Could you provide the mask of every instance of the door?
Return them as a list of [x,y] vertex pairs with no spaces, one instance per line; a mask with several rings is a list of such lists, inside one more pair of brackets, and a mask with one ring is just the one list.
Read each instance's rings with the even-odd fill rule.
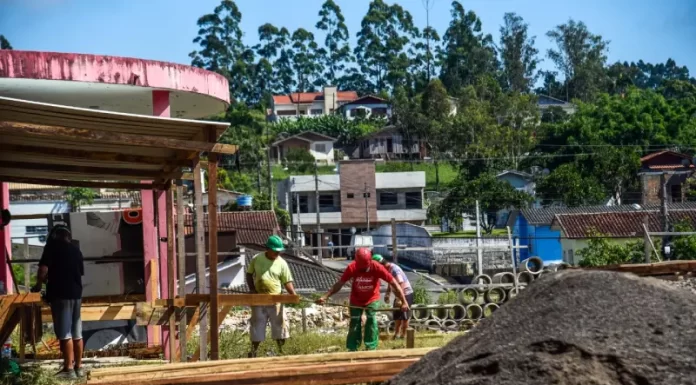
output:
[[393,139],[389,138],[388,140],[387,138],[387,153],[393,153]]

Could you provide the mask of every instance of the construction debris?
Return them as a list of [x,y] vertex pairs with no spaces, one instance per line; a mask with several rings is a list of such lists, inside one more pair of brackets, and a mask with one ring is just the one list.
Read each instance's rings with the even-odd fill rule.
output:
[[431,353],[390,381],[389,385],[448,384],[486,385],[525,384],[564,384],[573,385],[602,384],[663,385],[693,383],[696,378],[696,360],[692,359],[696,342],[696,304],[691,293],[656,279],[605,271],[566,271],[545,275],[496,312],[495,316],[482,322],[467,335],[457,338],[446,346]]

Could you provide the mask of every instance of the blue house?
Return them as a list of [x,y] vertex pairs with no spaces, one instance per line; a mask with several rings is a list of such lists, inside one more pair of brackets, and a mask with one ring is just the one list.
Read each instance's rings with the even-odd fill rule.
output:
[[603,205],[571,208],[563,207],[531,208],[513,211],[507,223],[512,229],[513,237],[519,239],[520,246],[527,246],[527,249],[519,249],[520,260],[533,256],[541,257],[545,264],[559,263],[563,260],[560,230],[553,230],[551,224],[557,214],[573,214],[635,211],[636,207],[632,205],[625,205],[609,206]]

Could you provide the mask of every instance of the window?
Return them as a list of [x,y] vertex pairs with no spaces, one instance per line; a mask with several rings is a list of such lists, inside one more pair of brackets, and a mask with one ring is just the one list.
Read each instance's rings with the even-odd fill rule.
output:
[[301,115],[307,115],[307,110],[300,110],[299,113]]
[[405,205],[407,209],[422,209],[422,195],[420,191],[416,192],[406,192],[405,195],[405,201],[406,199]]
[[352,193],[347,193],[347,198],[351,199],[354,198],[354,194]]
[[49,231],[47,226],[26,226],[25,229],[25,233],[28,234],[45,234]]
[[379,194],[380,204],[381,205],[390,206],[397,205],[398,203],[398,196],[396,193],[388,192],[382,192]]
[[357,109],[351,109],[349,113],[351,117],[356,117],[357,115]]
[[386,116],[387,114],[387,108],[383,107],[379,107],[381,108],[373,108],[372,111],[372,115],[375,116]]
[[322,144],[324,143],[320,144],[315,144],[315,151],[323,153],[327,152],[326,151],[326,144]]
[[671,185],[671,196],[672,202],[682,202],[682,189],[680,184],[673,184],[675,185]]
[[366,109],[363,107],[358,107],[360,108],[351,109],[350,112],[350,116],[353,117],[365,117],[367,113]]
[[296,112],[292,110],[279,110],[281,111],[277,111],[277,115],[280,116],[295,116],[296,114]]
[[326,212],[334,210],[336,208],[334,202],[334,198],[333,194],[320,194],[319,197],[319,202],[320,212]]
[[309,213],[309,201],[308,196],[304,195],[295,196],[293,200],[293,211],[296,213],[298,209],[298,197],[299,199],[299,212],[302,213]]
[[322,115],[323,111],[323,110],[319,108],[320,109],[311,109],[311,115]]

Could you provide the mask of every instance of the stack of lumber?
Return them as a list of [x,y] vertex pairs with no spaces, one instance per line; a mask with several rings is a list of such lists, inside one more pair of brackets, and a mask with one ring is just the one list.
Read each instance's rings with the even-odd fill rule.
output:
[[689,261],[679,260],[677,261],[666,261],[655,263],[629,264],[619,264],[588,268],[584,269],[593,270],[605,270],[629,273],[635,274],[639,276],[654,276],[680,274],[685,274],[691,272],[696,272],[696,261]]
[[131,385],[147,384],[153,385],[210,384],[249,385],[253,384],[268,385],[331,384],[336,385],[386,381],[418,360],[433,349],[428,347],[418,349],[408,349],[304,355],[202,362],[98,369],[89,374],[88,384]]

